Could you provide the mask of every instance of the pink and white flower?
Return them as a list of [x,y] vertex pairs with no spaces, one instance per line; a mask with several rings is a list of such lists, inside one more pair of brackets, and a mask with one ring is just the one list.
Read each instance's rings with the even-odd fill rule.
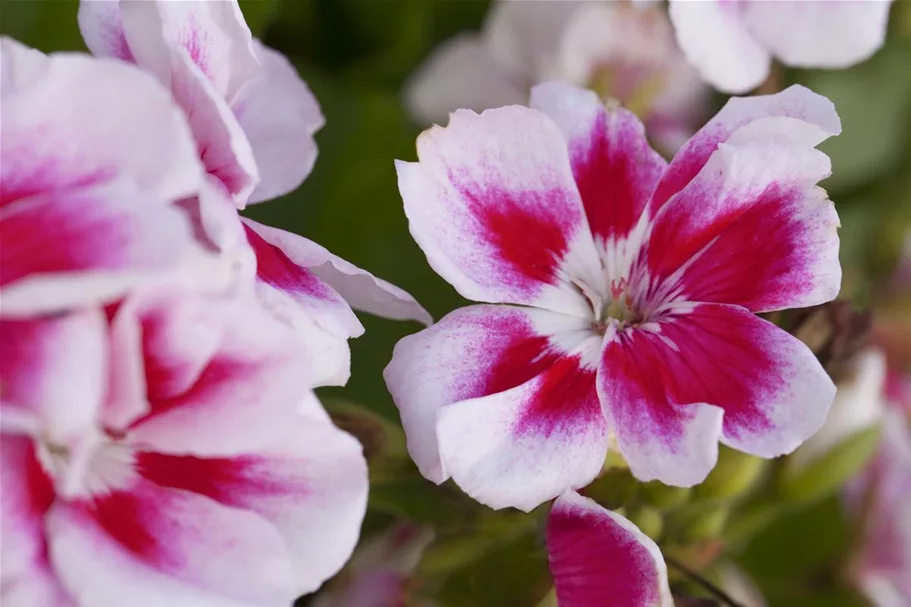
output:
[[892,390],[887,390],[887,406],[881,426],[881,442],[873,461],[845,490],[845,499],[849,514],[857,521],[861,529],[859,549],[852,559],[848,572],[851,579],[877,607],[902,607],[911,603],[911,510],[907,506],[907,498],[911,493],[911,380],[905,375],[897,375],[888,383]]
[[701,482],[716,463],[718,442],[751,454],[770,458],[792,451],[821,427],[834,396],[834,385],[806,345],[754,314],[833,300],[839,289],[838,216],[818,182],[830,173],[830,159],[813,147],[841,129],[831,102],[799,86],[771,96],[733,99],[682,148],[670,165],[647,146],[641,124],[628,110],[602,104],[593,92],[549,82],[533,89],[530,108],[512,106],[483,112],[455,111],[447,128],[434,127],[418,137],[418,163],[397,162],[399,185],[412,233],[433,268],[467,298],[485,303],[454,311],[432,327],[400,341],[384,376],[400,411],[410,454],[425,477],[439,484],[450,477],[469,495],[494,508],[513,506],[527,511],[569,489],[586,486],[601,470],[612,439],[637,478],[686,487]]
[[766,80],[773,58],[788,66],[807,68],[843,68],[865,61],[881,47],[885,39],[891,0],[670,0],[669,12],[680,47],[705,80],[721,91],[743,94]]
[[181,605],[288,606],[298,595],[312,591],[340,568],[353,550],[366,505],[367,471],[359,443],[333,425],[310,391],[311,353],[250,294],[223,297],[161,287],[137,290],[105,312],[93,308],[37,319],[0,321],[0,380],[3,386],[0,425],[2,556],[2,603],[9,607],[92,607]]
[[701,109],[710,91],[677,47],[667,15],[658,7],[638,7],[627,1],[599,1],[559,0],[520,2],[502,0],[494,3],[480,34],[462,34],[441,45],[411,79],[406,91],[406,100],[412,114],[423,123],[444,123],[450,112],[463,108],[478,111],[510,104],[526,104],[531,87],[543,80],[556,79],[591,88],[603,96],[616,98],[643,118],[648,134],[666,150],[675,151],[692,133],[702,118]]
[[299,186],[312,168],[318,153],[313,135],[324,123],[316,100],[287,58],[254,39],[235,0],[172,2],[168,1],[82,0],[78,18],[85,42],[93,53],[139,64],[163,82],[186,113],[209,178],[197,201],[198,222],[215,247],[255,255],[256,287],[267,304],[291,325],[307,327],[308,339],[317,340],[326,353],[324,383],[343,384],[348,376],[348,352],[346,340],[364,333],[350,306],[385,317],[431,322],[430,316],[412,297],[400,289],[339,258],[308,239],[240,217],[236,210],[289,192]]
[[195,244],[188,222],[174,202],[197,193],[203,174],[186,121],[167,93],[153,78],[130,66],[76,54],[45,55],[5,37],[0,42],[2,113],[0,117],[0,215],[2,315],[16,316],[55,311],[113,300],[137,283],[174,270],[202,251]]
[[656,544],[627,519],[598,505],[595,501],[571,491],[556,499],[547,521],[546,540],[549,564],[553,578],[559,607],[673,607],[674,603],[668,584],[666,564]]

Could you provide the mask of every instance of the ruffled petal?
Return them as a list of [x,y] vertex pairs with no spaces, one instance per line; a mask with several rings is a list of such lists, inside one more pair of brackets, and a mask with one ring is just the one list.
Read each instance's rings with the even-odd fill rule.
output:
[[255,75],[258,65],[252,46],[252,39],[236,3],[218,2],[191,3],[171,2],[125,2],[120,4],[122,21],[126,39],[138,65],[151,72],[168,88],[188,119],[203,163],[207,171],[222,181],[241,209],[260,178],[250,144],[229,105],[248,81]]
[[94,429],[104,394],[108,357],[106,321],[101,311],[90,309],[62,316],[55,316],[29,320],[0,320],[0,382],[2,386],[0,420],[4,432],[17,431],[32,434],[31,425],[45,438],[61,444],[68,444]]
[[295,417],[297,407],[312,385],[310,355],[296,334],[267,312],[252,295],[235,295],[229,298],[204,297],[174,289],[156,289],[134,295],[136,303],[117,312],[138,325],[141,342],[133,355],[142,357],[148,413],[131,422],[127,434],[132,440],[156,445],[160,449],[180,450],[199,455],[232,454],[246,442],[262,440],[286,419]]
[[449,477],[446,463],[441,457],[437,434],[437,419],[442,409],[451,404],[505,392],[528,382],[562,360],[568,360],[577,351],[591,370],[597,363],[598,339],[581,319],[548,312],[503,306],[482,306],[465,307],[452,312],[428,329],[402,339],[395,347],[392,360],[384,372],[386,383],[399,410],[406,435],[409,453],[425,477],[439,484]]
[[116,61],[100,61],[77,54],[57,54],[41,60],[40,54],[4,37],[1,43],[4,75],[0,175],[0,207],[39,193],[95,184],[120,176],[132,182],[147,196],[162,203],[193,195],[199,187],[202,175],[196,149],[182,113],[172,102],[170,96],[154,79],[131,66]]
[[749,30],[759,42],[786,65],[801,67],[845,68],[868,59],[882,46],[886,36],[891,0],[818,2],[786,0],[774,2],[746,2],[742,15]]
[[566,144],[557,126],[541,112],[513,106],[483,112],[457,111],[452,116],[448,128],[436,127],[424,132],[418,140],[419,163],[397,162],[400,189],[412,233],[433,268],[467,298],[484,302],[529,304],[563,312],[587,314],[590,309],[583,295],[569,284],[575,277],[588,284],[597,285],[600,267],[578,190],[573,178]]
[[[650,211],[653,216],[675,194],[683,189],[702,169],[720,144],[728,141],[738,133],[734,140],[741,143],[757,140],[774,140],[791,143],[798,146],[814,147],[829,137],[841,133],[840,120],[831,101],[799,85],[794,85],[781,92],[772,95],[730,98],[723,108],[678,151],[661,181],[650,203]],[[713,5],[715,0],[703,2],[683,2],[688,5]]]
[[[413,320],[429,325],[433,320],[414,298],[405,291],[334,255],[323,247],[309,240],[285,231],[263,225],[248,219],[243,219],[249,233],[253,231],[271,247],[275,255],[285,258],[284,265],[297,266],[300,271],[309,272],[352,307],[381,317],[399,320]],[[358,326],[347,322],[351,336],[360,335],[355,330]],[[284,290],[290,290],[277,285],[273,285]]]
[[317,158],[317,147],[313,135],[324,125],[324,119],[315,97],[285,56],[254,39],[253,43],[260,66],[255,76],[231,106],[250,143],[260,174],[260,180],[247,203],[256,203],[276,198],[296,189],[309,174]]
[[606,342],[598,379],[602,402],[621,449],[635,475],[643,480],[655,478],[667,484],[687,486],[700,482],[715,464],[718,437],[728,446],[762,457],[774,457],[791,452],[821,427],[834,397],[834,385],[808,348],[792,336],[740,307],[714,304],[690,304],[667,311],[660,319],[637,328],[620,331]]
[[132,287],[175,268],[201,251],[194,243],[189,224],[178,207],[165,205],[150,193],[138,190],[132,182],[121,178],[73,188],[39,193],[0,210],[0,239],[3,243],[3,258],[0,267],[0,286],[3,290],[3,316],[14,316],[62,310],[76,306],[109,302]]
[[277,430],[268,443],[254,451],[230,457],[202,458],[188,455],[145,452],[137,453],[136,466],[139,474],[161,487],[196,493],[229,507],[254,512],[275,526],[292,552],[297,594],[311,593],[326,579],[338,571],[351,554],[358,538],[367,498],[367,470],[360,444],[349,435],[335,428],[328,420],[310,416],[301,416],[296,421]]
[[674,603],[669,590],[666,566],[657,545],[628,520],[617,514],[601,507],[597,503],[574,492],[567,492],[556,500],[547,520],[546,539],[549,563],[560,607],[673,607]]
[[198,493],[159,486],[138,476],[128,486],[89,498],[54,505],[47,517],[47,529],[52,561],[61,579],[79,604],[106,607],[121,606],[125,596],[137,607],[168,605],[183,607],[290,605],[296,597],[290,553],[276,529],[258,514],[225,506]]
[[551,82],[536,86],[532,91],[530,106],[547,114],[560,128],[567,142],[574,175],[592,232],[602,246],[624,240],[637,223],[667,165],[663,158],[649,147],[642,124],[631,111],[615,106],[607,107],[594,92],[563,83]]
[[4,433],[0,442],[0,466],[4,472],[0,476],[0,531],[4,540],[0,546],[0,558],[4,566],[0,570],[0,594],[5,607],[73,607],[72,601],[57,579],[48,558],[44,529],[44,517],[54,500],[54,492],[51,480],[44,471],[36,456],[31,438],[21,436],[14,436]]
[[462,33],[438,46],[426,61],[411,77],[405,88],[405,102],[411,114],[419,121],[426,124],[440,124],[447,121],[450,113],[460,109],[467,109],[479,112],[486,109],[524,103],[527,99],[527,91],[524,81],[497,67],[482,38],[474,34]]
[[760,85],[766,78],[772,60],[767,49],[755,39],[744,14],[746,2],[715,0],[696,1],[688,0],[670,0],[669,13],[680,47],[705,80],[721,91],[729,93],[744,93]]

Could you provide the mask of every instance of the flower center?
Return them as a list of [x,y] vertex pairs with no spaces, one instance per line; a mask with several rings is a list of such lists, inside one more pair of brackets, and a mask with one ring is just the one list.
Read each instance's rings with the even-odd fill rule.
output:
[[108,490],[113,487],[123,485],[125,480],[132,476],[132,450],[114,443],[109,436],[102,435],[84,440],[72,445],[67,445],[49,440],[36,440],[36,455],[46,473],[53,481],[56,493],[63,497],[88,496]]
[[599,297],[593,295],[590,289],[580,287],[592,306],[593,318],[591,326],[596,333],[603,335],[611,324],[623,327],[640,323],[644,318],[635,305],[629,290],[629,284],[627,278],[611,279],[609,287],[611,297],[605,302]]

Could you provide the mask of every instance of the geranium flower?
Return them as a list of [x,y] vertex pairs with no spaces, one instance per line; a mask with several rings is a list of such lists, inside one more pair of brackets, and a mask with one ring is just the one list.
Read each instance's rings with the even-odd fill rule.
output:
[[547,521],[546,540],[549,566],[553,577],[558,607],[673,607],[674,603],[668,584],[666,564],[657,545],[631,522],[618,514],[605,509],[592,500],[581,496],[574,492],[567,492],[555,501]]
[[76,54],[45,55],[4,37],[0,43],[2,58],[2,113],[0,117],[0,238],[2,245],[0,284],[3,316],[50,312],[116,299],[132,286],[155,275],[174,271],[199,252],[184,214],[173,202],[198,192],[203,174],[185,118],[156,80],[133,67]]
[[864,471],[849,483],[844,492],[847,511],[859,527],[859,544],[847,570],[849,578],[869,599],[876,607],[901,607],[911,602],[911,511],[907,506],[907,497],[911,492],[911,378],[893,369],[884,397],[887,404],[881,424],[881,440],[877,453]]
[[678,48],[666,14],[657,7],[637,7],[626,1],[585,1],[564,0],[528,2],[495,1],[480,34],[460,34],[440,46],[410,80],[406,90],[406,102],[414,117],[425,123],[443,123],[451,112],[461,108],[479,111],[509,104],[526,104],[531,87],[542,80],[556,79],[591,88],[606,97],[615,97],[642,117],[649,135],[665,149],[675,151],[694,131],[709,90]]
[[[317,339],[326,352],[324,382],[343,385],[348,376],[348,350],[344,340],[364,333],[350,306],[385,317],[431,322],[429,314],[406,292],[335,256],[317,244],[299,236],[239,217],[236,209],[282,195],[298,187],[311,170],[318,152],[312,135],[323,125],[323,118],[315,98],[287,59],[252,37],[236,0],[172,2],[167,1],[81,0],[79,24],[87,46],[96,54],[133,62],[154,74],[171,90],[174,100],[185,110],[203,163],[210,177],[196,202],[199,224],[215,247],[225,250],[243,248],[255,254],[257,287],[266,303],[293,326],[306,325],[309,339]],[[321,337],[311,329],[315,327],[325,334]]]
[[781,0],[772,2],[753,0],[670,0],[669,13],[681,48],[706,81],[718,89],[730,93],[743,93],[761,84],[767,78],[773,57],[786,65],[807,68],[843,68],[865,61],[881,47],[885,39],[891,0],[844,1],[840,0]]
[[410,453],[425,477],[439,483],[450,477],[471,496],[494,508],[512,506],[527,510],[572,488],[586,486],[601,470],[611,438],[637,478],[686,487],[701,482],[716,463],[718,442],[764,458],[791,452],[822,425],[834,396],[834,386],[808,347],[755,314],[833,300],[840,286],[836,211],[817,182],[830,174],[830,159],[813,147],[841,129],[831,102],[799,86],[773,96],[733,99],[682,148],[670,165],[647,146],[641,123],[627,110],[600,102],[594,93],[556,82],[534,88],[530,108],[512,106],[483,112],[457,111],[446,128],[434,127],[418,137],[418,163],[397,162],[399,185],[412,233],[433,268],[467,298],[486,303],[454,311],[432,327],[400,341],[384,376],[401,414]]
[[0,426],[2,557],[2,603],[9,607],[59,606],[98,607],[181,605],[286,606],[336,572],[352,552],[366,506],[367,470],[358,441],[334,427],[310,391],[311,352],[250,294],[225,297],[160,287],[138,289],[106,312],[91,308],[56,316],[0,322],[0,382],[3,386]]

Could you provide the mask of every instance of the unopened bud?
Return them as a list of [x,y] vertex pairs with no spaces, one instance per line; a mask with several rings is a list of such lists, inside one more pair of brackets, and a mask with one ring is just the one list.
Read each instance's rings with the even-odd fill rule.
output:
[[722,447],[719,453],[718,463],[703,483],[693,489],[694,498],[699,500],[712,499],[724,499],[729,500],[744,494],[756,485],[767,466],[767,462],[761,458],[730,449]]
[[641,485],[639,494],[644,502],[650,505],[663,510],[670,510],[681,506],[689,501],[691,494],[691,489],[687,488],[667,486],[657,481],[652,481]]

